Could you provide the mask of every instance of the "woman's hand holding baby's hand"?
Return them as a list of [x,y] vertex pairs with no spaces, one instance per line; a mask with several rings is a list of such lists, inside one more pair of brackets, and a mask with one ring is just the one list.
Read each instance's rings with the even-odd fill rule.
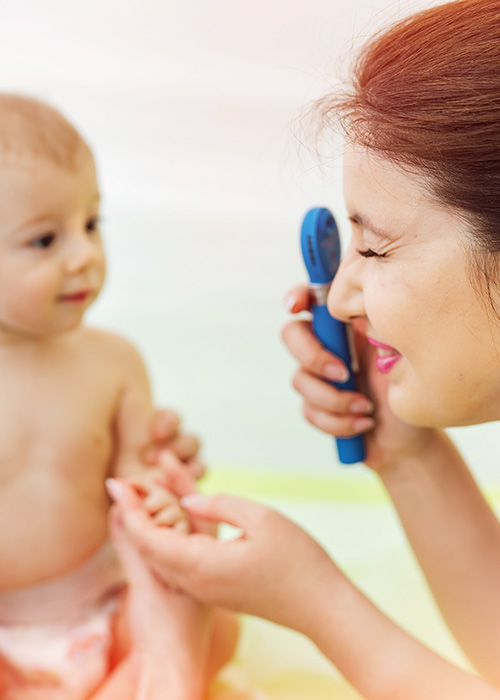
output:
[[135,504],[125,490],[118,499],[118,511],[122,526],[142,555],[159,577],[203,603],[260,616],[314,636],[312,625],[323,624],[325,603],[335,592],[334,585],[344,578],[318,543],[292,522],[275,511],[256,503],[228,495],[206,498],[198,494],[181,499],[192,519],[228,523],[242,530],[242,535],[230,541],[221,541],[201,533],[185,534],[157,527],[152,519]]
[[[115,506],[111,509],[110,524],[111,535],[125,571],[128,582],[126,601],[127,620],[131,634],[131,649],[127,660],[132,666],[133,675],[128,680],[129,686],[115,690],[110,688],[108,694],[103,694],[103,698],[131,697],[132,689],[135,684],[139,686],[132,696],[152,698],[181,697],[198,698],[205,697],[206,672],[208,664],[207,652],[212,634],[212,610],[187,596],[181,595],[164,581],[160,580],[150,568],[121,525],[119,509]],[[144,501],[124,480],[109,479],[107,484],[111,495],[125,493],[131,503],[145,514]],[[164,528],[157,528],[165,533],[169,531]]]
[[187,470],[177,455],[170,451],[164,450],[159,457],[160,464],[156,467],[150,467],[130,477],[108,480],[107,484],[110,495],[114,498],[114,489],[122,483],[130,485],[136,496],[135,502],[145,510],[157,525],[169,527],[184,532],[202,532],[216,537],[217,531],[217,525],[206,520],[188,516],[179,501],[182,497],[197,493],[197,483],[191,472]]

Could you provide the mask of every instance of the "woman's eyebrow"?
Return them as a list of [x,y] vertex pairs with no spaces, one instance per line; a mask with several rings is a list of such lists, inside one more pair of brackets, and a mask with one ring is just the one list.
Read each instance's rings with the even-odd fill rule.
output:
[[363,228],[369,231],[379,238],[383,240],[393,240],[394,236],[392,236],[388,233],[387,229],[383,229],[377,226],[371,221],[369,217],[364,214],[363,215],[356,213],[353,214],[348,217],[351,221],[359,225]]

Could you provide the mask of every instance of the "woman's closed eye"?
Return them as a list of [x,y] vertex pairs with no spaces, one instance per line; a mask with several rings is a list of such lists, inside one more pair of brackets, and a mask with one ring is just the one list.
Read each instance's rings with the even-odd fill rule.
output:
[[384,253],[381,254],[377,253],[371,249],[362,250],[358,249],[357,248],[357,253],[361,256],[366,258],[375,257],[382,258],[386,257],[386,254]]

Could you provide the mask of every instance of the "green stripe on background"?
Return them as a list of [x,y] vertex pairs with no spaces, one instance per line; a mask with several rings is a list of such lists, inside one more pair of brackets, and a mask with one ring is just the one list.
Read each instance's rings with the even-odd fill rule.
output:
[[[201,490],[208,495],[219,493],[228,493],[251,498],[277,498],[307,500],[321,500],[350,503],[388,503],[389,499],[385,491],[375,477],[368,474],[367,478],[351,479],[344,477],[340,479],[334,475],[326,477],[324,476],[277,472],[236,468],[223,468],[211,467],[201,483]],[[500,486],[492,486],[484,489],[485,495],[492,504],[500,504]]]
[[288,474],[281,472],[276,472],[235,468],[221,468],[211,467],[201,483],[201,490],[205,493],[210,495],[223,492],[251,498],[285,498],[307,500],[324,500],[342,502],[382,503],[388,501],[385,492],[375,478],[363,480],[297,474]]
[[482,490],[490,502],[494,505],[500,505],[500,486],[493,486]]

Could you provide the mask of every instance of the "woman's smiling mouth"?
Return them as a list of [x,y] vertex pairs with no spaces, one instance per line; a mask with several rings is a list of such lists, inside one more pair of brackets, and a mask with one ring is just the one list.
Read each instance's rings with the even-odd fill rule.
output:
[[377,368],[381,373],[385,374],[389,373],[398,360],[403,356],[394,348],[370,337],[367,337],[367,341],[373,346],[377,348],[377,353],[376,364]]

